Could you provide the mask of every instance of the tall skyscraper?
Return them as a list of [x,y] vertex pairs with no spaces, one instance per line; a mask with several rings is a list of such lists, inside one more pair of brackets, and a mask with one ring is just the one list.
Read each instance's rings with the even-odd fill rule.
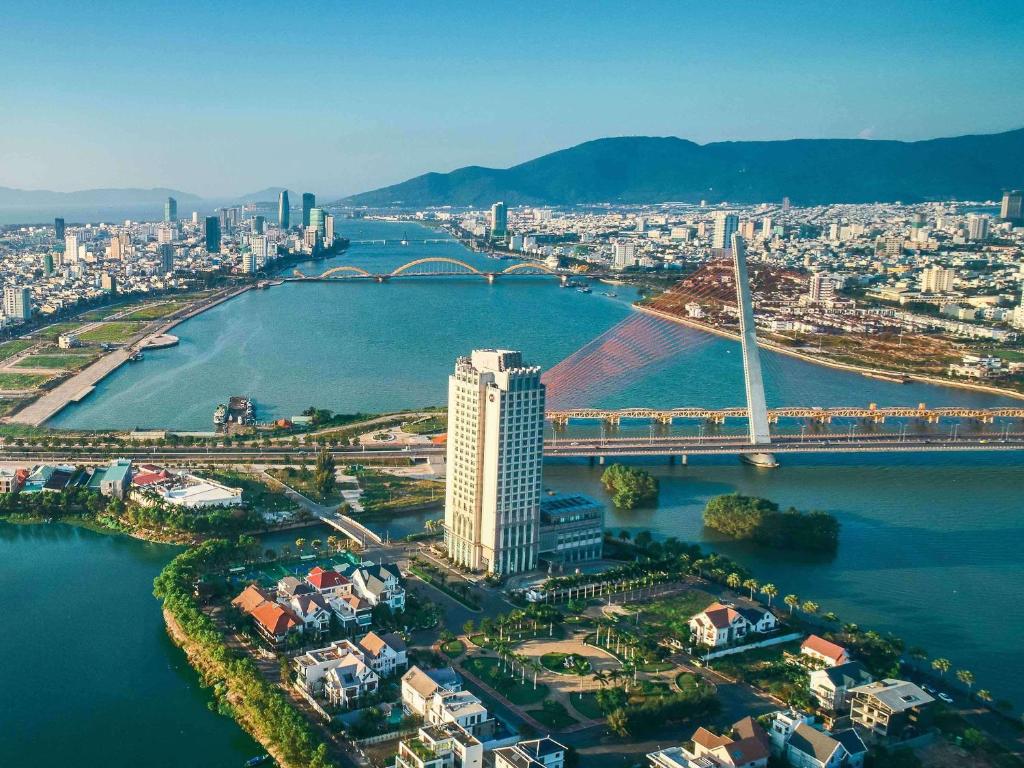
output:
[[242,253],[242,272],[246,274],[255,274],[257,270],[257,261],[255,253],[251,249]]
[[58,217],[54,219],[55,240],[59,241],[64,239],[65,235],[65,219]]
[[621,270],[635,265],[636,261],[636,244],[628,240],[616,240],[613,245],[613,249],[612,260],[614,269]]
[[1001,204],[1000,213],[1001,219],[1015,223],[1020,223],[1024,222],[1024,193],[1020,190],[1008,190],[1003,193]]
[[309,228],[314,229],[319,233],[322,240],[325,234],[325,213],[324,209],[317,207],[309,209],[307,225]]
[[459,565],[490,573],[511,574],[535,568],[538,556],[545,402],[545,387],[540,378],[540,367],[525,365],[519,351],[487,349],[473,351],[470,357],[459,357],[449,381],[449,423],[447,449],[447,478],[445,504],[445,540],[449,555]]
[[288,190],[281,190],[279,197],[278,219],[279,227],[283,230],[288,230],[290,227],[290,208]]
[[967,219],[968,227],[968,238],[973,241],[983,241],[988,238],[989,226],[989,218],[986,216],[981,216],[974,214],[970,214]]
[[773,222],[771,216],[766,216],[762,218],[760,238],[767,240],[771,239],[773,235]]
[[8,317],[21,320],[29,320],[31,317],[31,292],[29,288],[15,285],[6,285],[3,294],[4,310],[4,314]]
[[955,274],[953,269],[944,268],[938,265],[933,265],[924,269],[921,274],[921,291],[927,293],[945,293],[953,290]]
[[221,236],[220,219],[216,216],[209,216],[205,218],[204,234],[206,249],[209,253],[219,253],[221,248]]
[[251,233],[263,235],[265,231],[265,217],[261,215],[256,215],[251,221]]
[[712,247],[718,249],[726,249],[730,247],[732,235],[738,231],[739,220],[737,215],[722,211],[714,213],[714,227]]
[[45,278],[53,275],[54,269],[54,258],[53,254],[48,252],[43,257],[43,270]]
[[65,235],[65,239],[64,262],[71,264],[76,264],[79,258],[79,243],[77,234],[71,233]]
[[503,202],[499,201],[492,205],[490,216],[490,236],[492,240],[504,240],[507,235],[507,205]]
[[169,243],[163,243],[158,245],[157,252],[160,262],[160,270],[161,274],[166,274],[174,271],[174,246]]
[[326,214],[324,217],[324,242],[329,247],[334,243],[335,237],[335,228],[334,230],[335,220],[334,216],[330,214]]
[[314,193],[303,193],[302,198],[302,225],[307,228],[310,224],[310,215],[311,211],[316,205]]
[[176,199],[172,197],[167,197],[164,207],[164,222],[172,222],[177,221],[178,216]]

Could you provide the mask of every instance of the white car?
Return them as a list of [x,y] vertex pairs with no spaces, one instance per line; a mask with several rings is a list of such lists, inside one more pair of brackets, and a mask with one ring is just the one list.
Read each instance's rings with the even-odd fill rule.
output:
[[948,704],[953,704],[954,702],[953,698],[947,694],[943,692],[937,693],[937,697],[944,702]]

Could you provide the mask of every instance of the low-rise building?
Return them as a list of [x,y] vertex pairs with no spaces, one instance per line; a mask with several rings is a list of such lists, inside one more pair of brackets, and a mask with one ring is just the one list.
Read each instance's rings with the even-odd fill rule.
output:
[[903,741],[926,732],[931,722],[931,706],[935,699],[911,682],[888,678],[850,689],[851,701],[851,720],[860,726],[873,738],[890,742]]
[[851,660],[846,649],[819,636],[812,634],[803,641],[799,652],[803,655],[826,666],[836,666],[844,664]]
[[413,666],[402,676],[401,691],[403,707],[409,713],[421,717],[425,717],[429,704],[435,693],[440,691],[455,692],[462,690],[462,680],[452,667],[424,670],[417,666]]
[[762,634],[774,630],[778,625],[777,619],[772,612],[757,604],[744,601],[736,604],[716,602],[690,619],[689,625],[693,638],[697,643],[713,648],[722,647],[741,642],[754,633]]
[[389,564],[375,564],[370,561],[356,565],[350,565],[339,569],[340,573],[351,581],[354,591],[372,606],[385,605],[394,611],[403,611],[405,606],[405,590],[403,586],[400,572],[397,566]]
[[379,677],[366,663],[365,657],[359,647],[350,640],[338,640],[326,647],[310,651],[297,657],[294,662],[297,674],[296,683],[313,697],[326,699],[330,705],[340,707],[352,707],[362,698],[378,689]]
[[849,709],[850,689],[873,682],[873,677],[860,662],[851,661],[844,664],[811,671],[809,683],[810,690],[821,709],[830,712],[843,712]]
[[769,733],[771,752],[776,756],[795,768],[862,768],[868,750],[855,731],[849,728],[832,733],[816,727],[813,716],[792,710],[775,712],[772,716]]
[[551,565],[557,566],[599,559],[603,552],[604,520],[604,506],[589,497],[578,494],[556,494],[541,498],[540,504],[539,557]]
[[766,768],[770,755],[769,738],[760,725],[749,716],[733,724],[730,735],[718,735],[702,727],[697,730],[686,744],[661,750],[646,755],[652,768]]
[[494,768],[564,768],[567,748],[563,745],[549,737],[521,741],[511,746],[494,749]]
[[427,725],[419,729],[415,738],[401,741],[395,761],[396,768],[482,768],[484,751],[482,742],[464,729],[453,723]]
[[132,461],[128,459],[117,459],[107,466],[94,468],[88,483],[89,489],[97,491],[104,495],[120,499],[124,498],[130,485],[132,476]]
[[404,670],[408,666],[406,642],[394,632],[379,637],[375,632],[370,632],[359,640],[359,645],[365,655],[368,664],[381,676],[388,676],[400,670]]
[[132,479],[131,496],[138,504],[151,505],[162,502],[176,506],[191,508],[224,507],[240,506],[243,501],[242,489],[232,487],[185,472],[177,473],[148,465]]

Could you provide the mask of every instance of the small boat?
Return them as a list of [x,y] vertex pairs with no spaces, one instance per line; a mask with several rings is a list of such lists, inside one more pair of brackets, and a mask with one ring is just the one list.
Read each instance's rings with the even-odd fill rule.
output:
[[218,426],[224,424],[227,416],[227,406],[224,404],[219,404],[216,408],[213,415],[213,423]]
[[577,287],[577,291],[580,293],[588,294],[592,293],[592,289],[587,286]]
[[606,291],[601,294],[605,296],[613,298],[618,296],[619,295],[615,292]]
[[244,762],[244,767],[247,768],[254,766],[260,765],[268,761],[270,757],[267,753],[262,755],[253,757]]
[[130,362],[138,362],[144,360],[144,354],[142,351],[138,351],[130,356],[129,359]]

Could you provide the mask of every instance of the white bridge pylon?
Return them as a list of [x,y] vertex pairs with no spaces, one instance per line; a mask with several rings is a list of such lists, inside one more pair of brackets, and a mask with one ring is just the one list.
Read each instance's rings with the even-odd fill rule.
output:
[[[740,328],[740,335],[750,438],[751,444],[769,446],[771,442],[768,413],[754,319],[744,242],[740,234],[731,235],[731,247],[735,277]],[[748,461],[759,466],[776,466],[777,463],[771,453],[750,454]]]

